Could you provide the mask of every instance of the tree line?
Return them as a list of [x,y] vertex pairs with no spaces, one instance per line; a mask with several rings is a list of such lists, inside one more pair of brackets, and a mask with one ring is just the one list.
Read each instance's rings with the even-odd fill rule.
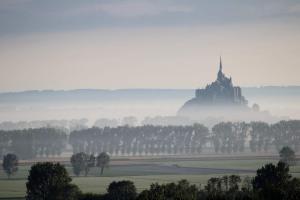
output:
[[6,131],[0,130],[0,155],[1,157],[8,152],[14,153],[21,159],[29,159],[34,158],[38,156],[57,156],[61,154],[64,150],[67,142],[67,135],[63,130],[51,128],[39,128],[35,129],[26,129],[20,130]]
[[187,180],[182,180],[176,183],[171,183],[163,184],[153,183],[150,188],[138,193],[134,183],[130,181],[121,181],[113,182],[109,185],[105,194],[83,193],[76,185],[72,184],[72,180],[68,174],[64,166],[58,163],[52,163],[48,162],[44,163],[38,163],[32,166],[28,178],[26,185],[27,191],[26,200],[54,200],[52,199],[60,200],[164,200],[168,199],[177,200],[272,200],[276,199],[285,200],[300,200],[300,180],[291,176],[288,165],[280,161],[277,165],[272,164],[268,164],[257,170],[256,174],[253,178],[247,177],[243,179],[237,175],[227,175],[220,177],[213,177],[209,179],[205,185],[190,184]]
[[88,119],[82,118],[82,119],[62,120],[44,120],[24,121],[19,121],[15,122],[9,121],[5,121],[0,123],[0,130],[16,130],[29,129],[33,129],[47,127],[63,129],[67,132],[72,132],[70,131],[86,128],[88,128],[87,123],[88,123]]
[[112,155],[143,155],[176,154],[200,154],[206,148],[212,149],[216,153],[233,153],[244,152],[249,149],[252,152],[267,152],[274,149],[277,153],[283,146],[289,146],[296,152],[300,150],[300,120],[291,120],[287,121],[282,121],[270,125],[264,122],[253,122],[249,123],[241,122],[222,122],[215,125],[210,129],[201,124],[188,125],[184,126],[159,126],[147,125],[134,127],[126,126],[120,126],[112,128],[108,127],[102,128],[95,127],[72,131],[69,136],[64,129],[46,128],[15,130],[5,131],[0,129],[0,156],[9,153],[15,153],[21,159],[27,159],[45,156],[58,156],[64,151],[67,143],[71,145],[73,149],[73,153],[83,152],[87,154],[98,154],[101,152],[108,152]]
[[123,126],[112,128],[107,127],[103,128],[97,128],[95,127],[71,132],[68,143],[72,145],[74,153],[84,152],[90,154],[100,152],[108,152],[114,155],[147,155],[170,154],[198,154],[202,152],[205,147],[211,147],[217,153],[232,153],[245,152],[247,147],[252,152],[268,152],[273,148],[278,152],[283,146],[289,146],[299,152],[300,142],[300,120],[291,120],[287,121],[282,121],[270,125],[264,122],[253,122],[249,123],[241,122],[222,122],[215,125],[210,130],[202,124],[196,124],[189,126],[159,126],[147,125],[135,127]]
[[[103,152],[97,155],[98,156],[92,155],[94,154],[89,155],[83,152],[73,154],[70,159],[70,163],[71,163],[74,175],[79,176],[83,171],[85,176],[87,176],[89,172],[92,168],[96,167],[100,168],[100,174],[102,175],[105,167],[108,167],[110,160],[110,156],[105,152]],[[2,165],[3,169],[9,178],[18,171],[18,159],[17,155],[9,153],[9,154],[3,156]],[[296,158],[295,153],[291,148],[287,147],[283,147],[279,152],[280,157],[280,161],[284,163],[289,166],[292,166],[297,164],[296,162]],[[227,184],[226,189],[228,186]]]

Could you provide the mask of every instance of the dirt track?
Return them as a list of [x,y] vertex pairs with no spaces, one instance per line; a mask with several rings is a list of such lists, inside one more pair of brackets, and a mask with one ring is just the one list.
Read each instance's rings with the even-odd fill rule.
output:
[[[137,156],[111,157],[111,161],[110,164],[113,165],[118,165],[141,164],[145,164],[153,162],[157,162],[164,161],[162,162],[171,161],[203,161],[226,160],[255,160],[259,159],[274,160],[279,160],[279,156],[277,155],[251,155],[247,154],[243,155],[223,155],[217,154],[219,155],[210,155],[188,156],[172,156],[174,155],[167,156],[169,155],[163,156]],[[33,164],[39,162],[58,162],[66,164],[69,163],[69,157],[52,157],[48,158],[37,158],[33,160],[20,160],[19,163],[22,164]],[[297,159],[300,160],[300,156],[297,156]]]
[[209,168],[188,167],[181,167],[174,165],[168,166],[153,164],[137,164],[135,165],[128,165],[116,166],[112,166],[112,168],[116,167],[123,171],[127,171],[125,172],[129,174],[134,174],[138,171],[139,173],[148,174],[181,174],[188,175],[199,174],[203,175],[208,174],[233,174],[244,173],[242,174],[249,173],[255,173],[255,170],[234,169],[229,169]]

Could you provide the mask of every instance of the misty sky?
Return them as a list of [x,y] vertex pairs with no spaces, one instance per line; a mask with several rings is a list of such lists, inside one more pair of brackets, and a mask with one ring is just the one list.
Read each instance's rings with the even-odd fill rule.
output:
[[242,86],[279,85],[300,85],[300,0],[294,0],[183,0],[117,0],[113,1],[103,0],[0,0],[0,91],[15,91],[37,89],[61,89],[94,88],[112,89],[123,88],[192,88],[203,87],[215,79],[218,68],[219,56],[222,55],[225,74],[232,76],[234,84]]

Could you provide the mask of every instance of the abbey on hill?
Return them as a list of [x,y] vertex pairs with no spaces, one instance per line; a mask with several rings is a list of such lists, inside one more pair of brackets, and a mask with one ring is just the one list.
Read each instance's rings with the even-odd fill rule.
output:
[[216,81],[213,82],[205,87],[205,89],[197,89],[195,92],[195,97],[184,104],[183,108],[192,105],[229,105],[227,106],[236,105],[247,105],[247,100],[242,96],[242,92],[240,87],[233,86],[232,80],[231,76],[230,78],[226,77],[224,73],[222,71],[222,61],[220,57],[220,59],[219,72],[218,72]]
[[230,78],[226,77],[222,70],[222,62],[220,57],[219,71],[217,75],[217,79],[203,89],[197,89],[195,92],[195,97],[189,100],[179,109],[178,114],[180,116],[188,117],[195,120],[211,118],[227,120],[257,120],[267,116],[267,113],[258,112],[260,110],[248,107],[248,102],[242,94],[241,88],[233,85],[231,77]]
[[194,101],[201,104],[231,104],[242,105],[246,105],[247,103],[246,99],[242,96],[242,92],[240,87],[234,87],[232,83],[232,79],[231,78],[227,78],[223,72],[222,71],[222,62],[220,57],[220,62],[219,71],[217,76],[217,80],[212,83],[209,85],[207,85],[205,89],[197,89],[196,92]]

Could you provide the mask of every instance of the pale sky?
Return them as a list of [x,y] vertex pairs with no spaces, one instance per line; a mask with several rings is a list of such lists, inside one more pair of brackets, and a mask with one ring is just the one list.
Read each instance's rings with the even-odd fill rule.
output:
[[224,72],[233,79],[235,85],[246,86],[281,85],[300,85],[300,0],[290,0],[217,0],[213,1],[187,0],[183,1],[175,0],[118,0],[114,1],[78,0],[51,0],[47,1],[33,0],[0,0],[0,92],[42,89],[65,89],[92,88],[107,89],[130,88],[194,88],[203,87],[215,79],[218,68],[219,56],[222,55]]

